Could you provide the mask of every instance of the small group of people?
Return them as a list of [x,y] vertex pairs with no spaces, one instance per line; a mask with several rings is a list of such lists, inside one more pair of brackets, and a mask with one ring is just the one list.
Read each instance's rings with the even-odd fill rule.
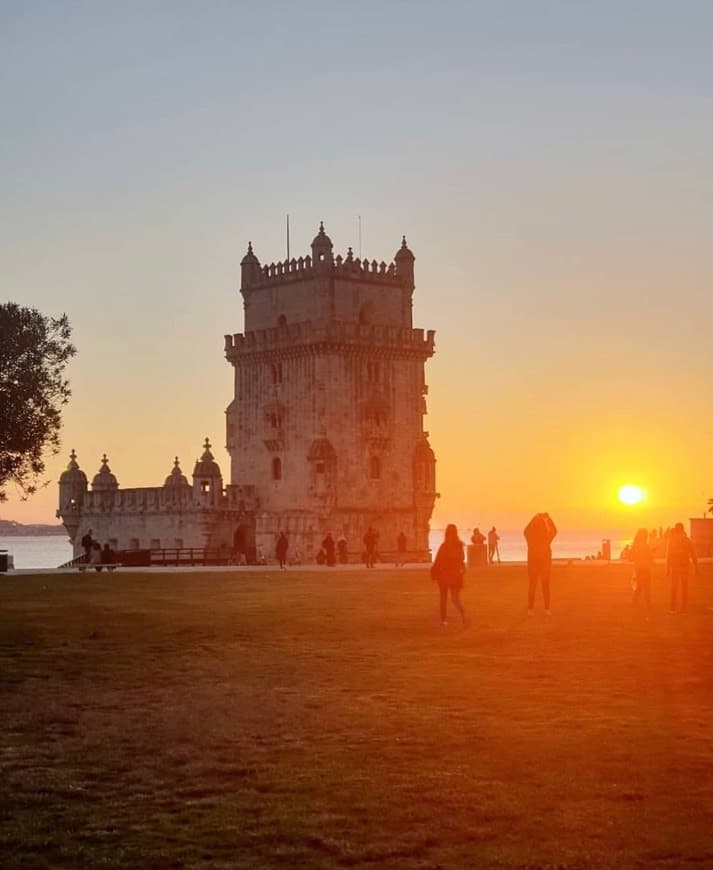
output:
[[[541,586],[545,615],[551,616],[551,596],[550,583],[552,560],[552,542],[558,533],[555,523],[546,511],[534,515],[523,531],[527,543],[528,615],[533,615],[538,586]],[[441,625],[447,625],[447,603],[449,595],[466,628],[468,623],[461,596],[465,571],[465,545],[460,539],[455,525],[451,524],[446,527],[444,538],[431,568],[431,576],[439,587]],[[665,563],[667,576],[671,578],[670,613],[685,612],[688,604],[688,580],[691,567],[697,572],[697,559],[694,546],[685,531],[683,524],[679,522],[666,533]],[[630,548],[630,555],[634,568],[632,603],[636,605],[642,597],[648,610],[651,605],[651,580],[656,550],[662,536],[657,535],[652,546],[648,530],[639,529]],[[482,544],[485,539],[476,527],[471,541],[479,535],[478,542]]]
[[[340,564],[348,564],[348,546],[347,539],[342,535],[335,541],[330,530],[326,535],[315,558],[318,564],[330,567]],[[378,558],[377,550],[379,539],[379,533],[370,525],[363,536],[363,547],[362,558],[367,568],[374,568]],[[275,555],[281,570],[286,568],[287,561],[287,554],[289,546],[289,541],[285,531],[280,531],[275,546]],[[407,537],[402,530],[397,537],[395,567],[402,567],[406,564],[407,546]]]
[[493,564],[496,557],[499,564],[501,562],[498,544],[500,538],[495,526],[492,526],[487,535],[483,534],[478,527],[474,528],[471,538],[471,544],[475,547],[474,556],[474,560],[476,564]]
[[[465,572],[465,548],[453,523],[446,527],[444,539],[438,550],[431,569],[431,576],[439,587],[441,625],[447,625],[447,604],[449,593],[453,604],[460,615],[464,628],[469,624],[461,598]],[[558,531],[549,514],[544,512],[535,514],[524,530],[528,552],[527,563],[529,584],[528,595],[528,614],[533,615],[537,585],[541,585],[546,615],[551,615],[550,604],[550,579],[552,558],[551,544]],[[493,548],[488,560],[492,563],[499,538],[493,525],[488,542]],[[485,537],[476,527],[471,538],[473,545],[484,545]]]
[[[671,580],[669,613],[686,612],[688,604],[688,582],[691,566],[697,574],[698,564],[694,546],[685,531],[683,523],[679,522],[671,529],[666,532],[665,564],[666,574]],[[658,535],[653,542],[647,529],[642,528],[637,531],[629,551],[629,558],[633,562],[634,572],[632,580],[632,604],[637,605],[642,597],[647,610],[651,608],[651,581],[654,563],[657,552],[657,544],[662,538]]]
[[97,572],[101,572],[103,566],[109,564],[115,564],[115,553],[107,541],[102,548],[100,541],[93,539],[93,530],[89,529],[81,539],[81,545],[84,550],[84,559],[85,563],[95,566]]

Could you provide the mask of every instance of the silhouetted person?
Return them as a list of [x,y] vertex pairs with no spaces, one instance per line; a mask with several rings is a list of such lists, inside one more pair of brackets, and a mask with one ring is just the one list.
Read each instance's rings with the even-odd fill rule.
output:
[[101,572],[102,568],[102,550],[98,541],[93,541],[89,560],[92,565],[94,565],[97,572]]
[[478,527],[475,527],[471,536],[471,542],[473,546],[473,562],[477,565],[487,565],[486,537],[480,531]]
[[496,553],[498,556],[498,562],[500,562],[500,558],[498,550],[498,542],[500,538],[494,526],[493,526],[487,535],[488,555],[488,561],[491,565],[494,561]]
[[104,544],[101,553],[101,560],[102,564],[114,564],[115,554],[108,542]]
[[94,541],[92,537],[92,529],[89,529],[86,533],[81,540],[81,545],[85,552],[85,561],[90,563],[91,559],[91,554]]
[[541,584],[546,615],[551,615],[550,606],[550,581],[552,557],[551,552],[551,543],[557,533],[557,528],[547,512],[536,514],[527,525],[524,532],[528,548],[528,555],[527,562],[529,583],[528,602],[528,614],[532,614],[534,610],[534,603],[538,580]]
[[407,544],[407,539],[405,534],[402,530],[397,537],[397,554],[396,567],[402,567],[405,563],[405,556]]
[[285,569],[288,547],[288,539],[284,531],[281,531],[276,542],[276,557],[281,569]]
[[447,602],[449,590],[453,604],[460,614],[464,628],[468,626],[468,622],[460,596],[463,585],[465,572],[464,543],[459,539],[456,526],[450,523],[446,528],[443,542],[439,548],[431,569],[431,575],[439,587],[441,625],[447,625]]
[[642,594],[648,611],[650,610],[651,602],[651,578],[654,560],[654,553],[649,541],[648,532],[644,527],[637,531],[629,551],[629,557],[633,563],[634,571],[634,586],[632,604],[637,604]]
[[322,547],[325,553],[325,558],[327,566],[333,566],[336,564],[335,553],[336,548],[334,540],[330,532],[328,532],[322,543]]
[[337,549],[338,557],[340,564],[346,564],[348,560],[347,539],[342,535],[337,542]]
[[363,541],[365,548],[365,562],[367,568],[373,568],[375,565],[377,539],[378,541],[378,535],[374,529],[370,526],[369,526],[364,536]]
[[677,607],[678,588],[681,588],[681,612],[686,612],[688,601],[688,580],[690,563],[693,563],[694,568],[697,572],[697,559],[692,543],[685,532],[683,524],[678,522],[668,535],[666,554],[666,565],[667,573],[671,578],[670,612],[675,614]]

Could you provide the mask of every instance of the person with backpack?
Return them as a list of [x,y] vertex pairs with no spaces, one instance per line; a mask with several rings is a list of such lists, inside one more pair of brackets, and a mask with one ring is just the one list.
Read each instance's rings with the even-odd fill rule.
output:
[[431,577],[439,586],[441,626],[447,625],[447,602],[449,593],[454,606],[461,616],[463,627],[468,627],[469,623],[460,597],[464,582],[465,567],[464,544],[458,536],[457,527],[453,524],[449,524],[446,528],[443,542],[438,549],[436,557],[431,568]]
[[534,611],[534,602],[538,582],[541,583],[546,615],[551,616],[550,603],[550,581],[552,557],[551,550],[551,543],[557,533],[556,527],[549,514],[544,512],[535,515],[525,528],[524,533],[528,547],[527,563],[529,584],[528,599],[528,615],[532,615]]

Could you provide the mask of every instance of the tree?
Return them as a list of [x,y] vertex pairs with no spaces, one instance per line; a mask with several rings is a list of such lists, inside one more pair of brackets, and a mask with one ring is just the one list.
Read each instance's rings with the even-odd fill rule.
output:
[[9,302],[0,304],[0,501],[6,501],[5,487],[13,482],[24,497],[33,494],[45,469],[43,454],[48,448],[52,454],[58,453],[61,422],[61,407],[67,403],[70,393],[68,381],[64,377],[65,366],[77,349],[70,343],[71,329],[66,315],[56,318],[46,317],[36,310]]

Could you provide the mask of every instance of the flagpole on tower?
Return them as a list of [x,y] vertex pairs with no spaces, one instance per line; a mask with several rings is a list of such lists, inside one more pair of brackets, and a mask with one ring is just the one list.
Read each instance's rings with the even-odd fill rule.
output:
[[288,262],[290,258],[290,224],[289,213],[286,216],[286,235],[287,257]]
[[362,232],[361,217],[362,216],[358,215],[358,237],[359,257],[361,260],[362,254]]

